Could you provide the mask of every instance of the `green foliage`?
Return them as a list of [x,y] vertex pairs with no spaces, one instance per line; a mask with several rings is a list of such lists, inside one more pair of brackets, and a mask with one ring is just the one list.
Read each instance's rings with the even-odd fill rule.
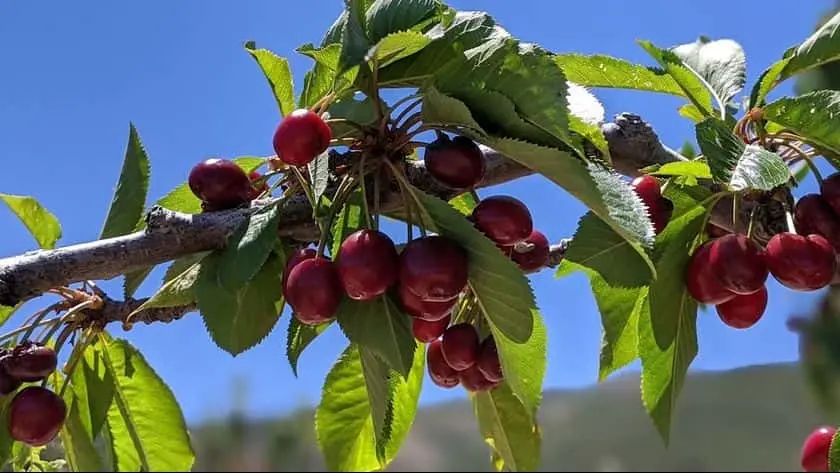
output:
[[836,91],[822,90],[808,93],[797,97],[785,97],[768,104],[763,108],[765,117],[770,121],[778,124],[804,137],[816,145],[833,153],[840,153],[840,139],[837,135],[835,127],[836,118],[840,112],[840,92]]
[[149,160],[134,124],[130,124],[129,138],[121,173],[105,223],[100,235],[101,240],[130,233],[134,230],[138,221],[142,218],[147,196],[150,174],[150,167]]
[[350,340],[374,354],[390,368],[398,372],[403,376],[407,376],[411,368],[416,346],[412,333],[410,318],[388,296],[381,296],[373,301],[365,302],[359,302],[345,298],[338,312],[337,317],[338,322],[344,332]]
[[840,431],[836,431],[832,439],[829,454],[829,471],[840,471],[840,442],[837,441],[838,437],[840,437]]
[[579,54],[570,53],[557,55],[554,60],[562,69],[566,76],[567,80],[586,86],[605,88],[618,88],[663,93],[677,96],[686,97],[686,93],[668,73],[661,69],[637,65],[621,59],[603,55],[584,56]]
[[294,88],[293,80],[291,70],[288,61],[284,58],[279,57],[271,51],[264,49],[256,49],[255,42],[249,42],[244,46],[248,52],[258,64],[261,69],[271,88],[279,109],[281,117],[289,114],[295,109]]
[[62,236],[62,232],[60,224],[57,218],[49,211],[40,204],[34,197],[4,194],[0,194],[0,198],[8,207],[20,220],[24,224],[41,248],[48,249],[54,248],[56,243]]
[[538,469],[541,455],[541,435],[535,417],[523,407],[507,385],[503,384],[491,391],[473,394],[473,404],[481,433],[487,443],[491,446],[493,463],[497,471],[534,471]]

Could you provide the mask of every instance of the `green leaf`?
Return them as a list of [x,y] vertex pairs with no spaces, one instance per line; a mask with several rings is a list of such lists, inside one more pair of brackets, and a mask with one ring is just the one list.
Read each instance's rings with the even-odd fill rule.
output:
[[150,165],[149,160],[139,135],[133,123],[131,122],[128,142],[120,176],[108,214],[100,235],[100,239],[104,239],[128,234],[134,231],[137,223],[143,216],[147,195],[150,176]]
[[828,461],[829,467],[829,471],[835,472],[840,470],[840,442],[838,442],[838,437],[840,437],[840,431],[835,431],[835,432],[831,441]]
[[698,160],[690,161],[678,161],[664,164],[655,171],[649,174],[660,176],[684,176],[693,177],[699,179],[712,179],[712,173],[709,165],[702,161]]
[[316,156],[307,166],[310,176],[313,194],[316,202],[320,201],[326,189],[329,182],[329,150],[328,150]]
[[423,385],[426,368],[426,352],[423,345],[418,344],[414,354],[412,367],[408,378],[391,375],[389,379],[391,388],[390,393],[391,404],[390,417],[390,434],[384,449],[384,464],[390,464],[398,454],[414,423],[419,405],[419,400]]
[[591,212],[587,212],[581,219],[576,232],[565,254],[564,259],[590,269],[600,276],[610,285],[618,287],[638,287],[647,285],[651,280],[651,271],[645,261],[639,258],[636,250],[601,219]]
[[391,425],[390,418],[392,414],[393,405],[390,399],[390,392],[391,388],[389,384],[390,373],[387,365],[371,351],[363,347],[358,347],[360,362],[365,383],[374,431],[377,458],[382,462],[385,455],[385,447],[391,435]]
[[351,192],[340,211],[338,211],[332,224],[331,233],[332,240],[331,253],[335,259],[337,256],[342,242],[351,234],[363,227],[364,221],[361,189],[358,187]]
[[477,205],[477,201],[476,200],[471,193],[463,193],[449,200],[449,204],[465,216],[469,216]]
[[[603,160],[607,162],[611,162],[611,157],[609,151],[609,146],[603,133],[599,125],[585,122],[576,116],[571,115],[569,118],[569,129],[581,136],[590,142],[600,151]],[[578,151],[582,154],[582,151]]]
[[60,439],[66,455],[71,471],[107,471],[104,467],[94,444],[93,438],[83,423],[80,411],[80,405],[86,405],[88,400],[72,395],[72,390],[67,391],[71,393],[69,402],[65,402],[68,406],[68,413],[60,432]]
[[154,267],[152,266],[132,271],[124,274],[123,283],[123,295],[124,299],[128,299],[132,297],[154,269]]
[[276,324],[283,310],[284,300],[281,293],[283,261],[273,254],[260,269],[249,283],[234,291],[226,289],[218,284],[221,258],[216,254],[211,254],[202,260],[195,286],[196,300],[207,330],[213,340],[218,346],[232,355],[236,356],[258,344],[269,334]]
[[[329,108],[330,119],[337,119],[342,118],[356,123],[362,125],[372,125],[377,119],[376,105],[368,96],[362,100],[357,100],[351,97],[336,100]],[[361,138],[361,133],[358,128],[339,121],[333,121],[330,125],[334,139],[350,137]]]
[[794,75],[823,65],[830,62],[840,59],[840,11],[827,21],[816,31],[790,53],[784,56],[788,61],[780,75],[780,80],[784,80]]
[[364,22],[365,8],[363,0],[344,0],[345,7],[348,14],[344,25],[342,29],[341,52],[338,63],[337,72],[340,74],[350,69],[363,63],[366,55],[371,43],[367,37],[364,28]]
[[311,108],[315,104],[331,90],[336,81],[338,59],[341,51],[340,44],[333,44],[321,49],[316,49],[311,45],[308,44],[298,48],[297,52],[309,56],[315,60],[315,64],[311,70],[306,72],[304,79],[304,86],[299,99],[299,107]]
[[531,311],[534,322],[534,328],[531,336],[526,343],[515,343],[504,335],[494,323],[490,322],[490,329],[496,343],[506,383],[529,413],[535,416],[541,402],[546,365],[547,349],[547,334],[542,315],[535,309]]
[[108,423],[113,440],[115,467],[116,471],[188,471],[193,467],[195,458],[183,414],[171,390],[147,363],[141,353],[123,339],[111,339],[103,335],[97,350],[114,383],[113,409],[108,411]]
[[383,67],[412,55],[420,51],[430,43],[431,39],[419,32],[415,31],[402,31],[387,35],[372,47],[369,56],[371,60],[375,59],[378,66]]
[[439,0],[376,0],[367,8],[365,20],[366,29],[371,43],[376,43],[392,33],[401,32],[412,29],[430,19],[437,17],[441,6]]
[[205,251],[203,252],[195,253],[181,257],[175,260],[170,264],[165,272],[162,282],[165,284],[175,278],[194,265],[200,262],[203,258],[212,253],[212,251]]
[[642,48],[646,50],[664,69],[676,82],[680,88],[684,91],[684,95],[689,99],[694,106],[707,116],[713,116],[713,110],[712,95],[710,91],[696,73],[689,69],[678,55],[671,51],[658,48],[650,42],[640,40],[638,42]]
[[[468,128],[474,133],[484,134],[482,127],[473,117],[473,112],[465,103],[457,99],[443,94],[437,89],[431,86],[423,89],[423,98],[421,114],[424,123],[430,126],[440,126],[453,125],[459,128]],[[506,116],[501,113],[497,113],[493,118],[500,121]],[[488,92],[483,98],[491,100],[494,95]],[[498,93],[494,96],[504,97]],[[479,105],[476,110],[481,110]],[[496,112],[503,112],[503,109]]]
[[286,116],[295,110],[294,87],[293,79],[289,64],[287,59],[278,56],[272,52],[266,49],[255,49],[255,45],[251,44],[246,44],[246,49],[259,66],[272,89],[276,101],[280,111],[281,116]]
[[791,58],[785,58],[774,63],[764,71],[754,85],[750,96],[748,110],[757,107],[764,105],[766,97],[773,88],[781,82],[779,78],[782,71],[786,66]]
[[701,122],[707,118],[697,107],[690,103],[682,106],[678,109],[678,113],[683,117],[688,119],[696,123]]
[[476,296],[478,304],[486,318],[501,334],[515,343],[524,343],[530,339],[533,333],[534,321],[532,310],[536,307],[534,295],[527,278],[518,267],[498,249],[495,244],[479,231],[459,212],[443,200],[415,188],[410,188],[413,195],[418,200],[425,218],[434,225],[428,229],[455,240],[467,253],[469,261],[469,285]]
[[683,278],[678,276],[684,274],[695,239],[702,230],[705,219],[706,209],[698,204],[694,208],[674,219],[657,239],[656,252],[658,256],[656,265],[658,274],[669,275],[653,282],[649,289],[649,301],[647,307],[643,307],[639,315],[639,352],[642,363],[642,402],[666,444],[669,440],[671,420],[687,371],[698,351],[696,327],[697,304],[687,291]]
[[[15,442],[11,437],[8,428],[0,429],[0,465],[5,465],[11,458],[13,445]],[[3,425],[8,425],[9,405],[14,396],[11,394],[0,398],[0,421],[2,421]]]
[[296,317],[290,317],[290,320],[287,333],[287,357],[294,375],[298,377],[298,362],[304,350],[323,332],[332,325],[332,321],[314,326],[301,324]]
[[741,45],[732,39],[725,39],[711,40],[705,37],[700,37],[697,41],[672,48],[672,52],[682,59],[684,64],[695,71],[706,81],[723,104],[730,104],[737,94],[743,89],[746,82],[746,58],[745,53]]
[[836,153],[840,153],[840,138],[836,131],[837,117],[840,117],[840,91],[820,90],[793,97],[785,97],[768,104],[764,108],[765,118],[790,130],[819,146]]
[[227,291],[235,292],[249,282],[263,266],[271,253],[278,234],[279,213],[276,206],[272,205],[267,208],[261,209],[250,215],[229,239],[224,249],[220,251],[217,264],[217,283]]
[[355,301],[349,298],[344,298],[337,314],[337,321],[350,341],[373,353],[389,366],[404,376],[408,375],[410,369],[416,344],[411,327],[411,318],[400,309],[386,294],[372,301],[363,302]]
[[535,471],[540,467],[542,439],[541,432],[535,419],[519,401],[505,382],[491,391],[475,393],[472,400],[482,437],[501,460],[502,465],[497,464],[496,471]]
[[709,118],[696,126],[696,135],[698,143],[708,163],[712,175],[716,181],[728,184],[732,190],[739,191],[748,189],[769,190],[786,183],[791,177],[790,171],[781,157],[756,145],[747,145],[731,132],[729,127],[723,122],[713,118]]
[[569,81],[589,87],[631,89],[645,91],[662,93],[686,97],[686,93],[669,74],[660,69],[634,64],[624,60],[604,55],[593,55],[587,56],[574,53],[556,55],[554,59],[555,63],[560,66]]
[[62,236],[62,230],[59,221],[52,213],[46,210],[34,197],[5,194],[0,194],[0,199],[2,199],[13,213],[17,216],[30,232],[42,249],[53,249],[56,243]]
[[196,295],[195,288],[200,272],[202,265],[197,263],[191,266],[175,277],[166,282],[153,296],[148,299],[130,314],[129,319],[145,310],[156,308],[177,307],[192,304],[196,302]]

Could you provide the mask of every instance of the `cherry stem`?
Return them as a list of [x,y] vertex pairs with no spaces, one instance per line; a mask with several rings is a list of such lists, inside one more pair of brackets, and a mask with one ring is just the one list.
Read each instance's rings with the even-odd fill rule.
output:
[[[418,221],[418,225],[420,229],[421,235],[424,239],[427,235],[425,225],[423,222],[424,213],[425,209],[417,196],[416,196],[411,188],[411,185],[396,166],[389,160],[383,160],[387,166],[389,166],[395,177],[402,192],[406,192],[412,199],[417,207],[419,217]],[[426,216],[431,222],[432,220],[426,211]]]
[[404,133],[409,134],[409,129],[413,126],[421,122],[422,121],[422,117],[420,113],[414,113],[405,119],[405,121],[398,127],[398,131]]
[[370,214],[370,210],[368,202],[368,197],[366,189],[366,175],[364,171],[364,167],[366,158],[366,153],[362,153],[360,161],[360,175],[359,179],[360,183],[360,188],[362,196],[362,201],[363,213],[365,218],[366,224],[368,228],[372,228],[372,220]]
[[0,336],[0,341],[4,341],[12,338],[19,334],[27,331],[34,327],[42,326],[61,322],[63,319],[62,315],[45,320],[41,320],[36,323],[29,325],[22,326],[18,328]]
[[738,233],[741,226],[740,211],[740,195],[736,193],[737,194],[733,194],[732,215],[733,233]]
[[348,125],[364,133],[365,131],[364,126],[352,120],[345,118],[331,118],[326,120],[325,119],[325,123],[330,124],[343,124]]
[[[707,227],[713,211],[718,201],[730,193],[726,191],[722,191],[714,194],[701,202],[700,205],[705,207],[707,205],[703,223],[700,228],[704,229]],[[705,234],[702,231],[701,234]]]
[[418,98],[409,104],[402,110],[393,120],[395,124],[399,124],[402,119],[407,115],[416,107],[422,102],[422,98]]
[[814,174],[817,183],[821,185],[823,181],[823,178],[820,172],[810,156],[803,150],[798,146],[792,143],[785,143],[786,147],[791,150],[802,159],[806,162],[806,164],[811,170]]
[[[72,374],[78,362],[82,357],[84,351],[90,343],[92,343],[93,335],[85,334],[86,336],[76,345],[72,351],[68,361],[62,371],[65,376],[64,382],[59,391],[59,396],[62,397],[68,385],[69,385]],[[63,333],[60,335],[64,335],[64,331]]]
[[380,201],[380,183],[381,177],[380,166],[377,166],[374,177],[374,214],[373,218],[375,227],[374,229],[378,231],[379,227]]
[[317,101],[310,109],[315,112],[319,115],[323,114],[323,113],[330,105],[336,96],[334,92],[330,92]]
[[753,233],[754,224],[755,220],[756,210],[757,209],[753,208],[750,213],[750,216],[748,224],[747,233],[747,238],[751,238]]
[[[399,99],[392,104],[390,108],[395,111],[399,106],[413,99],[418,99],[418,101],[422,99],[422,97],[419,92],[415,92]],[[409,105],[408,108],[413,108],[415,105]]]

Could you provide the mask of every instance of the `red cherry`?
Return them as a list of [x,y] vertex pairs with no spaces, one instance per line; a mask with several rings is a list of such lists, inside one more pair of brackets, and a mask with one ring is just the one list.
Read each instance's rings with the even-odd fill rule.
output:
[[426,146],[424,157],[426,168],[433,177],[445,185],[457,189],[465,189],[474,187],[482,178],[486,170],[486,166],[483,154],[477,144],[468,138],[461,136],[457,136],[451,140],[445,135],[440,134],[437,139]]
[[443,357],[441,339],[435,339],[430,341],[427,350],[427,364],[428,372],[432,381],[438,386],[447,389],[455,388],[459,383],[458,373],[449,366],[445,361]]
[[188,180],[188,185],[194,195],[207,204],[209,211],[228,209],[236,207],[250,201],[252,196],[253,188],[250,180],[244,170],[231,160],[217,158],[211,158],[198,163],[191,169]]
[[429,343],[441,337],[449,325],[452,317],[448,315],[441,319],[434,321],[429,321],[417,318],[412,318],[412,332],[416,340],[425,343]]
[[9,375],[6,370],[0,367],[0,395],[4,396],[10,394],[18,389],[22,385],[22,381]]
[[480,201],[477,206],[473,209],[472,218],[476,228],[497,244],[508,246],[525,240],[533,230],[533,223],[531,214],[526,205],[516,198],[509,196],[491,196]]
[[711,251],[711,247],[713,240],[704,243],[697,248],[689,259],[685,274],[685,282],[688,293],[698,302],[708,304],[719,304],[730,300],[736,296],[736,294],[726,289],[714,275],[711,270],[710,261]]
[[743,234],[729,234],[713,241],[711,247],[710,262],[711,270],[721,283],[724,288],[741,295],[751,294],[763,287],[769,274],[763,250],[753,241]]
[[288,257],[283,274],[283,293],[285,297],[287,293],[287,283],[291,270],[301,262],[305,260],[315,258],[318,252],[313,248],[301,248],[296,250]]
[[57,355],[53,348],[29,341],[26,341],[15,347],[8,355],[2,357],[2,364],[5,371],[10,376],[23,382],[32,382],[41,381],[52,373],[57,368]]
[[820,185],[820,192],[824,201],[831,207],[835,214],[840,215],[840,172],[836,172],[823,179]]
[[466,251],[453,240],[439,235],[432,235],[426,237],[415,239],[405,245],[400,255],[399,266],[399,278],[400,284],[425,301],[450,301],[461,293],[468,283],[468,261]]
[[335,314],[341,301],[342,291],[341,281],[333,263],[325,258],[314,258],[304,260],[293,267],[289,274],[286,299],[295,316],[302,324],[315,325],[329,321]]
[[398,276],[399,262],[399,256],[392,240],[388,235],[379,231],[370,229],[361,229],[348,236],[342,243],[339,249],[335,264],[345,292],[349,298],[361,301],[371,300],[385,293],[388,288],[396,282]]
[[822,426],[812,431],[808,436],[803,444],[800,454],[800,464],[804,472],[829,472],[829,457],[832,440],[836,431],[836,427],[826,426]]
[[840,252],[840,220],[831,207],[824,199],[821,195],[812,193],[804,196],[797,201],[794,212],[794,221],[795,227],[798,233],[807,235],[812,234],[818,234],[826,238],[831,244],[836,252]]
[[457,372],[460,383],[470,392],[479,392],[492,390],[501,383],[498,381],[493,381],[489,380],[485,377],[477,364],[474,364],[464,370]]
[[9,407],[8,422],[8,427],[10,435],[14,440],[19,441],[31,446],[44,446],[54,439],[61,428],[67,413],[66,405],[63,399],[53,392],[39,386],[29,386],[20,391],[12,400]]
[[329,126],[319,115],[309,109],[297,109],[282,119],[275,132],[273,140],[273,147],[278,157],[286,164],[296,166],[304,166],[310,163],[315,157],[328,149],[332,136],[332,132]]
[[674,206],[673,202],[666,198],[661,197],[658,202],[655,208],[651,209],[651,218],[654,228],[655,235],[662,232],[668,224],[673,216]]
[[508,247],[503,247],[503,251],[525,272],[533,272],[543,267],[547,264],[550,253],[550,248],[548,240],[544,234],[537,230],[533,230],[529,236],[524,241]]
[[631,186],[634,191],[648,208],[651,209],[658,206],[659,201],[662,196],[661,193],[661,189],[658,181],[654,176],[648,175],[642,175],[635,178],[631,182]]
[[830,244],[824,237],[814,234],[806,236],[786,232],[773,235],[766,247],[766,258],[768,267],[771,273],[780,283],[791,289],[802,291],[812,291],[817,290],[831,283],[837,268],[834,251]]
[[269,187],[267,181],[263,181],[258,187],[253,184],[263,176],[259,171],[254,170],[249,173],[249,179],[251,180],[253,189],[252,200],[256,198],[264,192],[268,191]]
[[732,299],[716,306],[717,313],[722,321],[729,326],[738,329],[745,329],[753,326],[761,319],[766,309],[768,298],[768,293],[764,285],[757,292],[746,295],[739,295]]
[[442,346],[444,358],[451,367],[457,371],[462,371],[474,365],[478,360],[480,349],[480,344],[478,332],[474,326],[468,323],[461,323],[448,327],[442,335]]
[[488,381],[495,382],[501,382],[504,377],[495,341],[493,337],[489,335],[481,344],[477,366],[483,375]]
[[457,297],[447,301],[425,301],[406,288],[408,287],[400,283],[397,288],[397,294],[399,298],[402,309],[410,316],[430,322],[441,320],[450,314],[458,301]]

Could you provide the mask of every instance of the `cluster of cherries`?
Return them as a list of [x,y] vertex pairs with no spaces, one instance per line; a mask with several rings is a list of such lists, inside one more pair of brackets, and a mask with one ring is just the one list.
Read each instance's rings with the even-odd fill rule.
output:
[[23,383],[34,383],[44,381],[57,368],[57,357],[54,349],[29,341],[25,341],[10,349],[0,349],[0,395],[7,396],[17,391],[8,408],[7,428],[12,439],[33,446],[44,446],[53,440],[63,425],[67,412],[66,404],[62,398],[47,388],[35,385],[27,386],[18,391]]
[[807,437],[801,448],[800,457],[800,463],[801,467],[804,472],[829,472],[829,458],[832,440],[837,430],[835,427],[827,426],[821,426],[812,431]]

